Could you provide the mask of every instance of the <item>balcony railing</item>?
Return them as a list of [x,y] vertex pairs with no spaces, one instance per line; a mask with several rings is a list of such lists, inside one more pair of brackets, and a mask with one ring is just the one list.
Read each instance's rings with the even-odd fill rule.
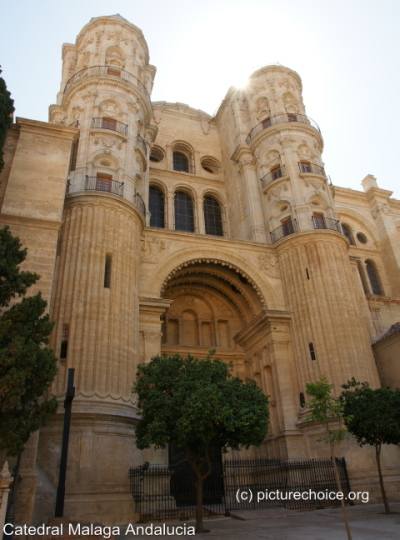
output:
[[147,147],[143,139],[140,135],[137,135],[136,140],[137,144],[140,148],[144,154],[146,157],[147,155]]
[[106,129],[118,132],[127,135],[128,125],[110,118],[99,117],[92,118],[91,128],[99,128]]
[[339,220],[334,219],[325,217],[326,216],[312,216],[313,226],[314,224],[314,229],[327,229],[334,230],[340,233],[344,234],[341,227]]
[[106,76],[116,77],[125,81],[135,86],[140,88],[147,98],[150,104],[150,97],[146,88],[142,82],[135,76],[131,73],[117,67],[108,65],[98,65],[86,67],[77,72],[68,80],[64,89],[65,94],[69,88],[77,82],[83,79],[90,78],[96,78]]
[[298,162],[299,169],[301,173],[311,173],[321,175],[327,178],[327,176],[323,167],[317,164],[301,162]]
[[90,190],[106,192],[116,194],[123,197],[124,189],[124,183],[119,182],[115,180],[110,179],[101,177],[92,177],[86,176],[85,183],[85,190]]
[[144,217],[145,215],[146,217],[146,209],[145,204],[142,198],[139,194],[135,194],[133,197],[133,201],[135,206],[140,210]]
[[250,132],[246,139],[246,143],[249,144],[254,137],[264,130],[276,124],[296,122],[310,125],[316,129],[320,132],[320,128],[316,122],[310,118],[304,115],[292,113],[285,113],[279,115],[273,116],[268,119],[261,122],[254,127]]
[[283,224],[270,233],[271,237],[271,241],[273,244],[275,243],[282,238],[300,231],[296,219],[294,219]]
[[261,180],[263,188],[264,188],[270,183],[275,180],[280,178],[286,176],[286,172],[285,165],[283,165],[279,167],[279,168],[269,172],[261,178]]

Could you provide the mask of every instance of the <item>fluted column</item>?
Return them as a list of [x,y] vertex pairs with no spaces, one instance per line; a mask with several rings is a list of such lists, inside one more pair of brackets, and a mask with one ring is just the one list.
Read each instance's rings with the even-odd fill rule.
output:
[[[57,334],[59,344],[63,325],[69,326],[67,365],[75,368],[76,397],[121,399],[129,402],[131,398],[131,388],[138,359],[138,267],[142,219],[132,206],[112,197],[86,194],[69,199],[65,213],[60,268],[62,269],[53,306],[54,316],[58,322]],[[110,286],[106,287],[104,281],[106,254],[111,258],[111,277]],[[61,395],[65,390],[64,377],[60,377],[56,384],[57,394]]]
[[[310,232],[288,239],[277,245],[277,250],[284,283],[288,308],[294,312],[293,323],[293,334],[297,356],[297,369],[300,391],[304,391],[306,383],[314,381],[324,374],[336,386],[336,392],[340,392],[340,386],[353,376],[362,381],[367,380],[374,386],[380,384],[369,339],[369,330],[365,318],[359,315],[362,309],[347,252],[348,246],[344,236],[327,230],[322,232]],[[310,348],[310,342],[314,349],[316,358],[312,359]]]

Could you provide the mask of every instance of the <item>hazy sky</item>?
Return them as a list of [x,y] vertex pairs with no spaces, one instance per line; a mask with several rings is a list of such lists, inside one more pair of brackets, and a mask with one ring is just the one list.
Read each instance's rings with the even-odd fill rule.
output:
[[324,160],[326,169],[334,184],[359,190],[361,180],[368,174],[374,174],[381,188],[394,191],[394,197],[400,199],[399,165],[396,158],[400,153],[400,66],[400,0],[203,0],[194,2],[190,0],[95,0],[70,0],[63,2],[44,0],[15,0],[3,4],[1,9],[0,58],[4,77],[15,101],[16,116],[48,121],[48,105],[55,103],[61,77],[61,47],[64,42],[74,43],[81,28],[93,17],[119,13],[142,30],[149,46],[151,63],[158,67],[152,97],[153,101],[183,102],[213,115],[231,85],[240,85],[247,76],[264,65],[278,62],[298,72],[303,82],[303,94],[307,115],[319,124],[325,141]]

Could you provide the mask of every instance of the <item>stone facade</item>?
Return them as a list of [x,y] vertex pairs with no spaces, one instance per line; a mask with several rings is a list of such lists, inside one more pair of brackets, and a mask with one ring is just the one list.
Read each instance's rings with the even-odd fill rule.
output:
[[[238,376],[255,379],[271,400],[271,423],[268,437],[263,447],[248,450],[245,455],[285,459],[326,457],[327,448],[316,442],[320,428],[303,421],[305,385],[325,374],[337,389],[353,376],[376,387],[381,384],[371,344],[400,318],[400,204],[369,175],[363,181],[364,193],[332,185],[323,167],[323,138],[317,124],[305,115],[300,76],[290,69],[275,64],[254,72],[246,89],[230,88],[215,117],[181,103],[151,102],[150,97],[155,73],[142,32],[120,16],[93,18],[80,32],[75,44],[64,44],[62,82],[56,105],[51,105],[49,124],[18,118],[5,145],[6,163],[0,188],[1,224],[9,224],[29,251],[24,266],[42,275],[37,285],[49,303],[50,314],[56,324],[51,343],[60,361],[53,392],[63,401],[69,367],[76,369],[65,513],[74,521],[92,521],[110,525],[131,522],[135,517],[135,506],[129,491],[128,468],[145,462],[160,463],[167,461],[167,452],[137,451],[134,441],[137,411],[131,389],[138,364],[161,352],[204,356],[214,347],[222,360],[231,361]],[[30,445],[25,458],[26,475],[30,478],[23,519],[40,521],[52,514],[60,453],[63,407]],[[347,459],[352,488],[368,489],[374,497],[378,490],[373,455],[350,442],[341,450]],[[400,449],[387,447],[383,460],[388,478],[388,492],[394,495],[400,472]],[[36,481],[38,485],[34,512],[32,495]]]

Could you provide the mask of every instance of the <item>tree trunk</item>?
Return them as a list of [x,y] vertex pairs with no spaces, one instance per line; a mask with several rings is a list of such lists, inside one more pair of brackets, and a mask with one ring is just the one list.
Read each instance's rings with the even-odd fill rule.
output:
[[197,475],[196,486],[196,533],[200,533],[204,532],[203,527],[203,483],[204,481],[201,474]]
[[[340,478],[339,472],[337,468],[337,465],[334,453],[334,446],[331,442],[331,457],[333,464],[334,472],[338,490],[338,492],[343,493]],[[344,499],[340,499],[343,517],[345,524],[348,540],[352,540],[351,532],[350,530],[347,513],[346,511]]]
[[[204,481],[212,471],[212,467],[209,455],[209,449],[207,444],[203,453],[200,452],[196,457],[189,449],[185,449],[185,452],[187,460],[190,464],[196,476],[195,486],[196,488],[196,533],[200,533],[204,532],[203,525],[203,489]],[[206,470],[204,472],[204,465],[206,466]]]
[[391,513],[384,486],[383,477],[381,467],[380,457],[381,451],[381,444],[377,445],[375,445],[376,455],[376,459],[378,471],[380,485],[382,497],[385,509],[385,513],[389,514]]

